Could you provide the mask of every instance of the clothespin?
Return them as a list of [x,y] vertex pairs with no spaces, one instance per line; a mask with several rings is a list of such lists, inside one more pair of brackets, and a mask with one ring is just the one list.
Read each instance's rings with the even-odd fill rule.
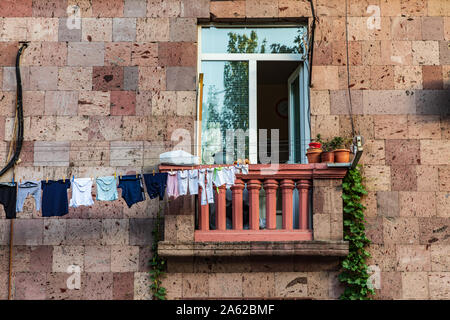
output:
[[72,182],[74,182],[74,174],[72,177]]
[[116,172],[114,172],[114,178],[116,178]]
[[65,183],[65,176],[63,176],[63,183]]
[[136,178],[138,178],[138,173],[136,173]]
[[14,175],[12,178],[12,182],[14,185]]
[[46,178],[46,183],[48,183],[48,175]]
[[153,176],[155,176],[155,169],[153,169]]
[[20,177],[19,183],[21,184],[22,183],[22,179]]

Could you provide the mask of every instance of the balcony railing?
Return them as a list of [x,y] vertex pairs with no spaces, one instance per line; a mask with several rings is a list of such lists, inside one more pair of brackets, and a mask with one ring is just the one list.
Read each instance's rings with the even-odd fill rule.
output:
[[[228,191],[228,198],[226,186],[214,188],[215,198],[214,204],[208,205],[202,205],[198,201],[198,226],[194,232],[194,242],[225,242],[248,241],[308,241],[313,240],[313,234],[311,218],[311,204],[313,179],[328,178],[342,178],[347,169],[331,169],[325,164],[319,164],[291,164],[267,165],[249,165],[249,174],[237,174],[235,184]],[[263,206],[265,207],[265,225],[261,228],[260,218],[261,214],[260,197],[261,192],[265,193]],[[191,167],[161,165],[159,171],[164,172],[172,170],[178,170],[193,169]],[[277,223],[277,201],[282,201],[278,205],[281,209],[281,223]],[[294,201],[295,188],[298,193],[298,201]],[[208,168],[212,166],[206,165],[204,166],[196,166],[193,168]],[[198,199],[204,191],[200,189]],[[245,192],[248,199],[243,200]],[[299,216],[294,218],[294,212]],[[294,206],[298,206],[298,211]]]

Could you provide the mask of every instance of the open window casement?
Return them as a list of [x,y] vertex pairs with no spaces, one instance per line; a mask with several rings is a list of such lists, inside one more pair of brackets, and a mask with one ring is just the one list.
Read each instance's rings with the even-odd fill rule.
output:
[[[231,163],[239,159],[249,159],[251,164],[265,163],[263,159],[267,158],[264,152],[270,154],[271,163],[306,163],[306,150],[310,137],[307,79],[308,75],[303,44],[306,39],[306,28],[302,25],[229,26],[221,25],[199,26],[199,46],[198,69],[203,79],[198,108],[198,113],[200,122],[197,131],[197,152],[203,164],[214,164]],[[280,147],[271,148],[273,144]],[[266,130],[264,135],[261,130]]]
[[309,93],[307,84],[308,82],[308,70],[307,61],[306,61],[296,69],[288,79],[289,123],[289,163],[307,163],[306,152],[307,147],[310,141],[310,130]]

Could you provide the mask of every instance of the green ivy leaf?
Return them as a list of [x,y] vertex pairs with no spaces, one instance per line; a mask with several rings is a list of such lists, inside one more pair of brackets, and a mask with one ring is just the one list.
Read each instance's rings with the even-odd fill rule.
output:
[[358,165],[355,169],[349,170],[343,181],[343,193],[342,197],[344,205],[343,211],[344,219],[343,223],[344,229],[344,240],[349,241],[349,253],[347,257],[341,261],[342,271],[338,277],[339,281],[346,285],[344,292],[339,299],[348,300],[362,300],[371,299],[370,295],[374,295],[374,290],[367,288],[368,270],[366,259],[371,256],[368,251],[364,249],[370,242],[365,233],[365,227],[364,210],[367,208],[361,204],[361,197],[368,194],[363,184],[362,185],[363,178],[360,171],[361,166]]

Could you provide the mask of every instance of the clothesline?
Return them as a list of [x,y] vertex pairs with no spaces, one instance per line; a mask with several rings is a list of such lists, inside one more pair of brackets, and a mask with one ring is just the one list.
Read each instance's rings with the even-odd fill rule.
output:
[[[41,146],[37,145],[32,147],[35,149],[54,150],[68,150],[66,149],[75,150],[85,150],[89,149],[100,150],[121,149],[141,149],[150,150],[156,146],[165,146],[162,144],[152,144],[146,148],[142,146],[131,146],[133,145],[125,146],[114,146],[110,147],[110,146],[106,147],[98,146]],[[310,143],[311,139],[292,139],[290,140],[278,140],[279,144],[286,144],[293,143],[293,140],[298,144],[298,141],[305,142],[309,141]],[[195,143],[180,143],[180,145],[185,146],[190,146],[195,147],[200,145]],[[246,141],[246,145],[256,145],[260,143],[258,142],[250,143]],[[209,144],[216,146],[223,145],[221,144]],[[266,138],[270,141],[270,136]],[[169,140],[168,142],[169,146],[171,144]],[[178,143],[175,140],[174,143]],[[106,142],[111,142],[109,141],[103,141]],[[237,143],[236,141],[233,142]]]
[[[234,184],[236,173],[248,174],[248,165],[239,164],[210,168],[205,167],[188,170],[177,170],[169,172],[126,175],[119,175],[117,184],[117,174],[109,176],[81,178],[72,177],[68,179],[53,180],[47,179],[39,181],[28,180],[17,183],[13,181],[0,183],[0,202],[4,207],[7,219],[15,219],[17,212],[22,212],[25,200],[30,194],[35,200],[35,207],[37,211],[41,211],[43,217],[62,216],[68,213],[68,207],[89,206],[94,204],[92,197],[92,187],[95,180],[97,192],[96,201],[111,201],[118,200],[117,188],[122,189],[122,197],[130,208],[135,203],[145,201],[145,188],[151,200],[157,197],[162,201],[167,190],[167,196],[175,198],[186,194],[197,195],[199,187],[206,191],[201,193],[201,204],[214,203],[213,188],[213,183],[217,188],[225,184],[228,189]],[[67,190],[71,188],[72,197],[69,204]]]

